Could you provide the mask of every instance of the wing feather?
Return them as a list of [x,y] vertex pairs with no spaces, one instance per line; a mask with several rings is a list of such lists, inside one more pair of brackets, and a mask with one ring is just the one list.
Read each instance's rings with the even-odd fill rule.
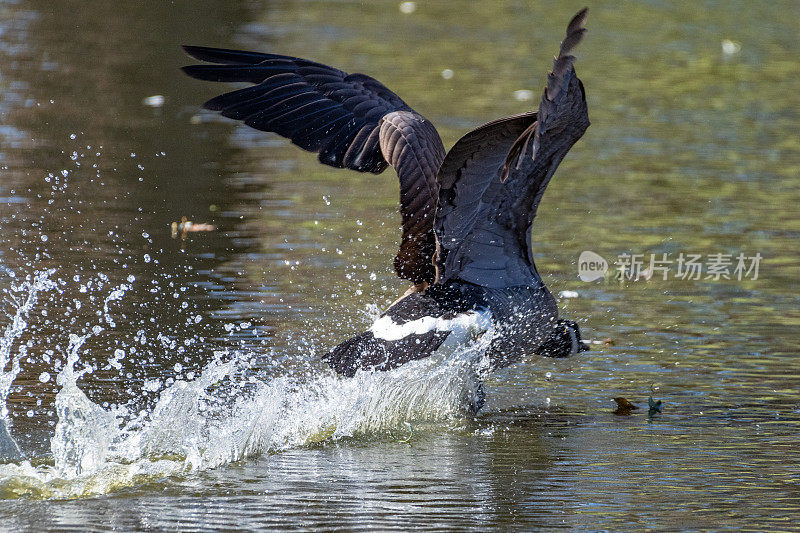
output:
[[416,283],[433,281],[434,273],[432,258],[435,248],[433,221],[438,189],[436,174],[445,156],[444,148],[438,133],[431,123],[414,111],[398,96],[375,79],[360,73],[349,74],[341,70],[308,60],[281,55],[202,47],[188,46],[184,49],[191,57],[214,64],[186,66],[184,72],[200,80],[228,82],[248,82],[256,85],[223,94],[207,101],[204,107],[257,129],[273,132],[286,137],[301,148],[318,153],[320,162],[338,168],[348,168],[362,172],[380,173],[391,163],[399,176],[402,223],[402,242],[394,264],[399,275]]
[[437,240],[437,284],[456,278],[490,288],[531,285],[539,278],[534,265],[531,241],[531,227],[540,201],[550,179],[563,158],[589,125],[584,89],[573,68],[575,57],[568,53],[581,41],[585,31],[583,24],[586,14],[585,8],[571,20],[548,80],[538,111],[505,118],[484,125],[463,137],[448,154],[439,172],[439,204],[435,224]]
[[[449,152],[438,175],[440,190],[435,225],[437,241],[436,265],[438,274],[436,283],[444,283],[452,279],[459,279],[480,285],[495,288],[525,284],[530,275],[530,270],[514,246],[515,235],[509,232],[502,215],[502,202],[507,199],[500,173],[509,151],[520,134],[536,120],[536,113],[525,113],[490,122],[465,135]],[[492,254],[477,246],[477,238],[493,236],[484,240],[493,245]],[[500,260],[508,267],[512,257],[515,261],[507,275],[497,275]]]

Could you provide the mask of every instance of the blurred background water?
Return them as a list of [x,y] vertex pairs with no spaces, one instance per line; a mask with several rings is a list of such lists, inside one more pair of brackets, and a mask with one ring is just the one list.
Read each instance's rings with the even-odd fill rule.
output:
[[[800,510],[800,363],[797,358],[800,204],[800,6],[795,2],[592,2],[576,68],[586,88],[592,126],[566,158],[544,197],[533,231],[537,265],[554,294],[564,291],[562,314],[579,321],[586,337],[612,340],[566,362],[529,358],[490,377],[486,408],[474,419],[454,410],[445,377],[438,369],[342,385],[318,361],[323,352],[361,329],[407,287],[390,269],[399,233],[396,178],[391,170],[378,177],[331,169],[285,141],[201,111],[199,104],[227,88],[188,79],[177,68],[188,63],[180,43],[251,49],[305,57],[380,79],[437,126],[447,146],[484,121],[535,108],[565,24],[583,3],[498,0],[479,2],[150,1],[130,3],[16,0],[0,2],[0,287],[3,291],[3,376],[11,378],[5,421],[25,460],[10,451],[0,475],[0,522],[9,530],[304,528],[550,529],[793,529]],[[613,263],[620,254],[720,254],[762,256],[757,279],[678,279],[676,264],[665,279],[579,281],[577,257],[590,249]],[[235,433],[239,426],[256,428],[246,447],[216,448],[222,426]],[[167,428],[174,421],[177,443],[149,449],[140,428]],[[213,231],[171,235],[170,224],[182,218],[215,226]],[[615,416],[612,398],[623,396],[641,407],[627,416]],[[420,397],[401,396],[406,378],[420,386]],[[108,444],[115,456],[92,459],[99,442]],[[24,313],[24,298],[38,290],[38,300]],[[650,395],[664,411],[647,416]],[[179,391],[193,391],[188,404],[178,404]],[[214,418],[213,432],[191,432]],[[95,436],[79,432],[80,427],[106,428]],[[196,419],[179,416],[200,404]]]

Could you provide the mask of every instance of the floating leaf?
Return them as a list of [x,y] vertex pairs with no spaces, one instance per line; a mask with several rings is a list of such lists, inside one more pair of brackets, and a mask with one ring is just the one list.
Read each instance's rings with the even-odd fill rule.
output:
[[607,347],[613,345],[614,341],[610,338],[607,338],[603,340],[589,339],[583,339],[582,342],[587,345],[603,345]]
[[186,239],[188,233],[216,231],[216,226],[208,223],[198,223],[191,221],[185,216],[183,216],[180,222],[171,222],[171,234],[172,238],[176,238],[180,235],[182,239]]
[[627,416],[631,414],[633,410],[639,409],[637,406],[625,398],[623,397],[617,397],[613,399],[617,404],[617,409],[612,414],[623,416]]
[[648,416],[651,417],[658,413],[662,413],[662,401],[653,399],[652,394],[648,399],[648,403],[649,409]]

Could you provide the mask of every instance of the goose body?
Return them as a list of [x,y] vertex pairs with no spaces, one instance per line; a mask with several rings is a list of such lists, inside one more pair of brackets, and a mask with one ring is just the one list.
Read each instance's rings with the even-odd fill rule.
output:
[[572,51],[584,35],[585,8],[570,21],[538,109],[492,121],[466,134],[447,152],[434,126],[379,81],[363,74],[351,74],[313,61],[281,55],[191,46],[184,47],[189,55],[208,64],[183,67],[186,74],[202,80],[253,83],[249,87],[223,94],[206,102],[204,107],[258,129],[283,135],[302,148],[317,153],[322,164],[377,174],[392,165],[399,178],[403,237],[393,264],[399,277],[413,282],[408,292],[385,311],[368,330],[336,346],[323,357],[336,372],[350,377],[360,369],[388,370],[443,350],[452,350],[491,332],[489,359],[495,369],[512,363],[529,353],[562,358],[585,349],[577,323],[559,318],[556,303],[535,268],[531,240],[532,225],[541,197],[561,160],[589,126],[584,87],[574,71]]

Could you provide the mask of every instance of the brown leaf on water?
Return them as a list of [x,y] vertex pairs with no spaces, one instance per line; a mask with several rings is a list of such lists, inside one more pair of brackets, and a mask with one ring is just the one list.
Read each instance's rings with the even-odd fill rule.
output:
[[637,410],[639,406],[637,406],[625,398],[623,397],[617,397],[613,399],[617,404],[617,409],[612,413],[620,416],[627,416],[631,414],[633,410]]
[[603,340],[589,339],[585,339],[582,341],[586,344],[591,345],[602,345],[607,347],[612,345],[615,343],[614,342],[611,338],[607,338]]
[[172,238],[176,238],[180,235],[182,239],[186,239],[188,233],[205,232],[215,231],[217,229],[215,225],[204,223],[198,223],[191,221],[185,216],[183,216],[180,222],[171,222],[171,232]]

